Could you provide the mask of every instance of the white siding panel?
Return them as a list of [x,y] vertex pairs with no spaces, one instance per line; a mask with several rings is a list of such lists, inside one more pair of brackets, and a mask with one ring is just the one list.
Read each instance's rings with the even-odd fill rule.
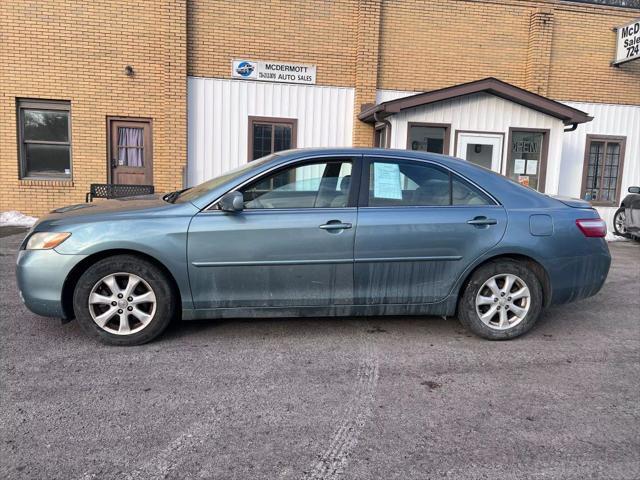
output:
[[[594,117],[594,121],[579,125],[575,132],[564,132],[560,122],[543,114],[495,97],[488,101],[469,102],[469,98],[449,100],[444,108],[423,107],[421,112],[414,111],[395,116],[390,119],[395,131],[392,132],[392,145],[396,148],[406,148],[406,121],[430,121],[440,123],[452,123],[450,152],[452,152],[456,129],[473,130],[500,131],[508,132],[508,127],[551,128],[551,135],[547,170],[546,191],[551,193],[556,192],[562,195],[579,198],[581,191],[582,174],[587,134],[626,136],[626,146],[621,195],[625,195],[629,186],[640,185],[640,106],[590,103],[566,101],[561,102],[586,112]],[[420,92],[389,90],[379,90],[376,95],[378,103],[412,95]],[[609,230],[612,230],[612,221],[616,208],[610,207],[596,207],[600,214],[608,223]],[[503,154],[503,165],[506,158],[506,145]]]
[[193,185],[219,175],[248,161],[248,116],[296,118],[298,122],[297,147],[343,147],[352,145],[354,98],[354,88],[283,84],[274,84],[236,80],[188,77],[188,164],[187,185]]
[[[562,164],[562,169],[560,173],[560,194],[576,198],[580,196],[587,134],[602,135],[626,136],[626,144],[624,164],[622,175],[622,182],[621,197],[625,196],[629,186],[640,186],[640,106],[603,104],[575,102],[562,102],[568,105],[586,112],[595,118],[590,122],[579,125],[578,129],[573,132],[566,132],[563,137]],[[603,219],[607,220],[609,232],[613,227],[612,222],[616,207],[596,207]]]
[[[408,122],[446,123],[451,125],[449,152],[455,156],[454,147],[456,131],[463,130],[504,133],[504,142],[502,156],[502,173],[506,168],[509,128],[530,128],[549,129],[550,133],[545,192],[550,193],[557,193],[564,124],[556,118],[495,96],[490,94],[480,93],[405,110],[388,118],[392,125],[391,142],[392,148],[406,148]],[[402,92],[392,91],[378,91],[378,97],[384,101],[395,98],[400,98]],[[403,92],[410,94],[414,92]]]

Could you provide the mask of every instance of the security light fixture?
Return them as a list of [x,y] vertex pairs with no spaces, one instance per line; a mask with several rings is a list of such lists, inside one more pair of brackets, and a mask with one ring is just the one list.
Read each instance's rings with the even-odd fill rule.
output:
[[133,67],[129,65],[128,64],[125,68],[125,74],[130,77],[132,77],[134,74],[135,73]]

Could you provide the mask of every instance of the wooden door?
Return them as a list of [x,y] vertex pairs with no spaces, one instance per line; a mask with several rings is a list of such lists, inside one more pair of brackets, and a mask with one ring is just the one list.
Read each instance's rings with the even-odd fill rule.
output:
[[110,180],[112,184],[153,185],[152,135],[150,121],[143,120],[109,119],[110,139],[110,156],[109,161],[111,173]]

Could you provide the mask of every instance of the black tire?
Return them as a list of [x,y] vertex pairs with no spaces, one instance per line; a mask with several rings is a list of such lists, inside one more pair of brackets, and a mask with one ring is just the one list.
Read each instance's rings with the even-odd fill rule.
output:
[[[618,228],[619,219],[621,215],[624,216],[625,214],[625,207],[621,207],[616,210],[616,211],[614,215],[613,224],[613,229],[615,234],[621,236],[626,236],[626,232],[624,231],[620,231]],[[623,226],[624,224],[624,220],[623,222]]]
[[[491,340],[505,340],[515,338],[529,331],[534,325],[538,319],[543,307],[543,296],[541,284],[535,273],[523,262],[505,259],[488,262],[477,269],[471,276],[458,303],[458,319],[464,326],[480,337]],[[514,326],[500,330],[490,327],[481,320],[476,310],[476,298],[484,284],[494,276],[506,274],[515,275],[524,282],[529,290],[529,310],[517,324],[514,321]]]
[[[80,277],[74,291],[73,304],[75,315],[84,331],[93,337],[106,344],[122,346],[131,346],[144,344],[152,340],[162,333],[167,327],[176,313],[177,297],[170,283],[163,272],[152,263],[134,255],[118,255],[100,260],[88,268]],[[127,317],[141,330],[125,335],[110,332],[104,329],[93,320],[90,310],[89,301],[89,295],[96,284],[106,277],[120,272],[124,272],[136,275],[146,282],[155,296],[155,309],[148,311],[153,315],[146,325],[138,324],[135,316]],[[116,277],[122,282],[122,277]],[[119,317],[113,321],[120,321]]]

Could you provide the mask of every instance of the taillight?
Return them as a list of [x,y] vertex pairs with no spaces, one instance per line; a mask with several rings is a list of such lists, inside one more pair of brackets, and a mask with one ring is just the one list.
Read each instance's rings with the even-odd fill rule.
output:
[[605,237],[607,232],[606,223],[605,221],[599,218],[592,218],[590,219],[577,219],[575,222],[577,226],[582,232],[586,237]]

